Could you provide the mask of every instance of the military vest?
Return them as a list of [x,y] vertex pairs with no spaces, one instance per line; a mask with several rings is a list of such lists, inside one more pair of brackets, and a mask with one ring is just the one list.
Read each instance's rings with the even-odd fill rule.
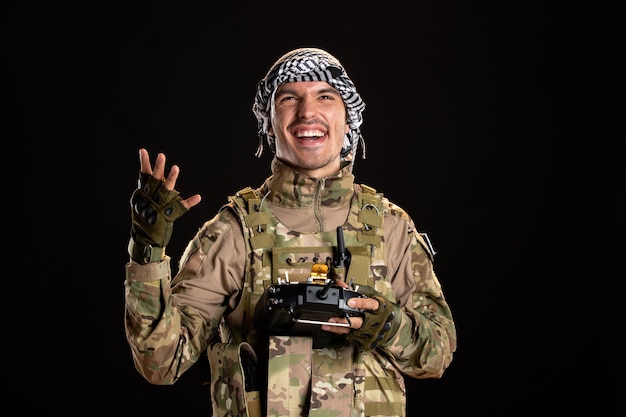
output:
[[[404,385],[398,386],[398,375],[366,377],[364,355],[343,339],[331,341],[324,348],[313,347],[313,338],[302,336],[270,336],[255,329],[253,317],[257,303],[270,285],[308,282],[315,265],[324,264],[331,266],[330,275],[353,285],[368,285],[395,303],[395,297],[388,279],[383,234],[383,218],[389,202],[374,189],[363,184],[354,184],[354,192],[348,217],[342,228],[344,244],[350,255],[348,268],[335,267],[331,261],[337,254],[337,232],[295,233],[279,222],[268,207],[263,204],[263,189],[245,188],[229,198],[229,202],[222,209],[232,209],[241,222],[247,246],[246,279],[237,309],[225,317],[220,328],[220,341],[210,345],[208,351],[211,373],[211,396],[215,415],[239,415],[252,417],[266,415],[297,416],[301,415],[318,416],[327,415],[331,409],[336,416],[383,415],[404,415],[405,402]],[[266,384],[260,383],[254,388],[251,378],[267,381],[267,398],[262,401],[258,388],[264,389]],[[268,369],[255,369],[254,374],[245,366],[268,362]],[[386,394],[385,401],[379,402],[375,400],[383,390]],[[351,358],[341,361],[334,360],[336,356]]]

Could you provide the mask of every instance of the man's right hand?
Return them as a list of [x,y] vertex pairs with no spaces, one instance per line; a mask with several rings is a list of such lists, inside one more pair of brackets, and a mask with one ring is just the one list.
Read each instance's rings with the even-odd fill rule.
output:
[[148,152],[144,149],[140,149],[140,170],[138,187],[131,196],[131,217],[132,221],[131,236],[131,241],[129,245],[129,254],[134,261],[144,264],[150,262],[160,261],[164,254],[164,249],[170,239],[175,220],[201,201],[201,197],[197,194],[183,200],[175,189],[176,182],[180,171],[178,165],[173,165],[167,177],[164,177],[166,159],[164,154],[160,153],[156,157],[154,169],[152,169]]

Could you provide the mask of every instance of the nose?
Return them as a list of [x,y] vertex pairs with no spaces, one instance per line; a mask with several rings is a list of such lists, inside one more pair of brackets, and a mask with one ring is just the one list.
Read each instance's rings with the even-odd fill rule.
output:
[[315,101],[311,99],[307,98],[303,98],[299,103],[298,112],[298,117],[305,119],[311,118],[315,116],[316,110]]

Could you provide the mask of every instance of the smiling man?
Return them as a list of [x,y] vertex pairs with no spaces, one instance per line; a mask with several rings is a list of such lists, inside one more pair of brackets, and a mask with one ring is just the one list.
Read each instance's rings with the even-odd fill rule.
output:
[[205,222],[190,242],[180,261],[178,274],[172,278],[166,247],[172,235],[174,221],[201,201],[198,194],[183,199],[175,189],[180,170],[175,164],[166,173],[166,156],[158,153],[153,167],[147,149],[140,149],[139,185],[131,197],[131,235],[126,273],[126,334],[137,370],[152,384],[173,384],[205,354],[210,362],[211,403],[214,415],[273,416],[406,416],[406,394],[404,378],[440,378],[451,363],[456,347],[456,328],[433,266],[434,252],[407,212],[370,186],[355,182],[353,167],[358,145],[365,146],[360,130],[365,105],[339,60],[320,48],[302,48],[291,51],[278,59],[258,84],[253,109],[259,125],[257,156],[261,155],[266,144],[274,154],[271,175],[255,188],[247,187],[234,194],[214,217]]
[[312,82],[294,82],[281,85],[276,91],[271,125],[268,131],[268,135],[281,137],[276,143],[275,153],[277,158],[293,167],[298,169],[300,173],[313,178],[322,178],[340,170],[340,156],[344,138],[349,129],[346,119],[346,110],[342,99],[338,91],[331,87],[325,82]]

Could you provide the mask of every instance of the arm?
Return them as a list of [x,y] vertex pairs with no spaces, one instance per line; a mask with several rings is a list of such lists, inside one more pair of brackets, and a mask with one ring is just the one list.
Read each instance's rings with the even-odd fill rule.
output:
[[132,223],[129,247],[130,262],[126,265],[125,298],[126,302],[125,317],[126,334],[137,370],[150,382],[163,384],[172,383],[196,361],[203,347],[203,338],[209,330],[203,323],[202,318],[191,308],[184,310],[173,306],[174,297],[170,283],[171,277],[170,258],[165,255],[165,248],[171,236],[174,221],[201,200],[197,194],[183,201],[174,188],[180,171],[178,166],[174,165],[165,179],[165,155],[158,153],[153,170],[146,149],[139,149],[140,169],[138,186],[131,198],[131,215]]
[[237,248],[245,248],[243,244],[237,243],[237,239],[243,239],[239,223],[230,212],[224,211],[204,225],[189,244],[181,260],[180,271],[171,281],[170,258],[166,257],[162,262],[141,265],[132,261],[126,265],[126,296],[125,323],[126,335],[136,368],[145,379],[154,384],[173,384],[196,362],[217,330],[224,313],[236,306],[236,296],[241,290],[245,255]]
[[198,358],[203,345],[198,343],[201,331],[192,331],[203,328],[201,320],[189,314],[183,315],[181,311],[173,307],[170,283],[170,258],[166,257],[162,262],[140,265],[132,261],[126,265],[125,298],[125,331],[136,369],[145,379],[154,384],[173,384],[189,368],[193,365]]
[[[364,309],[364,319],[357,317],[351,319],[351,328],[327,326],[323,326],[324,330],[343,334],[360,349],[375,351],[381,350],[396,369],[409,376],[417,378],[439,378],[452,361],[452,355],[456,348],[456,330],[449,307],[442,292],[441,287],[433,269],[432,256],[427,250],[427,246],[416,230],[411,219],[397,207],[394,212],[400,216],[390,215],[385,218],[385,236],[386,254],[394,300],[387,298],[379,292],[369,287],[359,287],[357,291],[367,295],[367,298],[351,298],[347,303],[352,307]],[[347,322],[341,318],[332,318],[331,321]]]
[[433,267],[432,257],[412,221],[399,221],[397,226],[403,231],[394,233],[394,244],[390,245],[388,257],[392,256],[396,259],[389,264],[397,263],[397,268],[393,268],[392,284],[398,305],[402,313],[398,330],[382,348],[390,354],[395,365],[405,375],[417,378],[439,378],[451,363],[456,347],[456,330],[452,315]]

